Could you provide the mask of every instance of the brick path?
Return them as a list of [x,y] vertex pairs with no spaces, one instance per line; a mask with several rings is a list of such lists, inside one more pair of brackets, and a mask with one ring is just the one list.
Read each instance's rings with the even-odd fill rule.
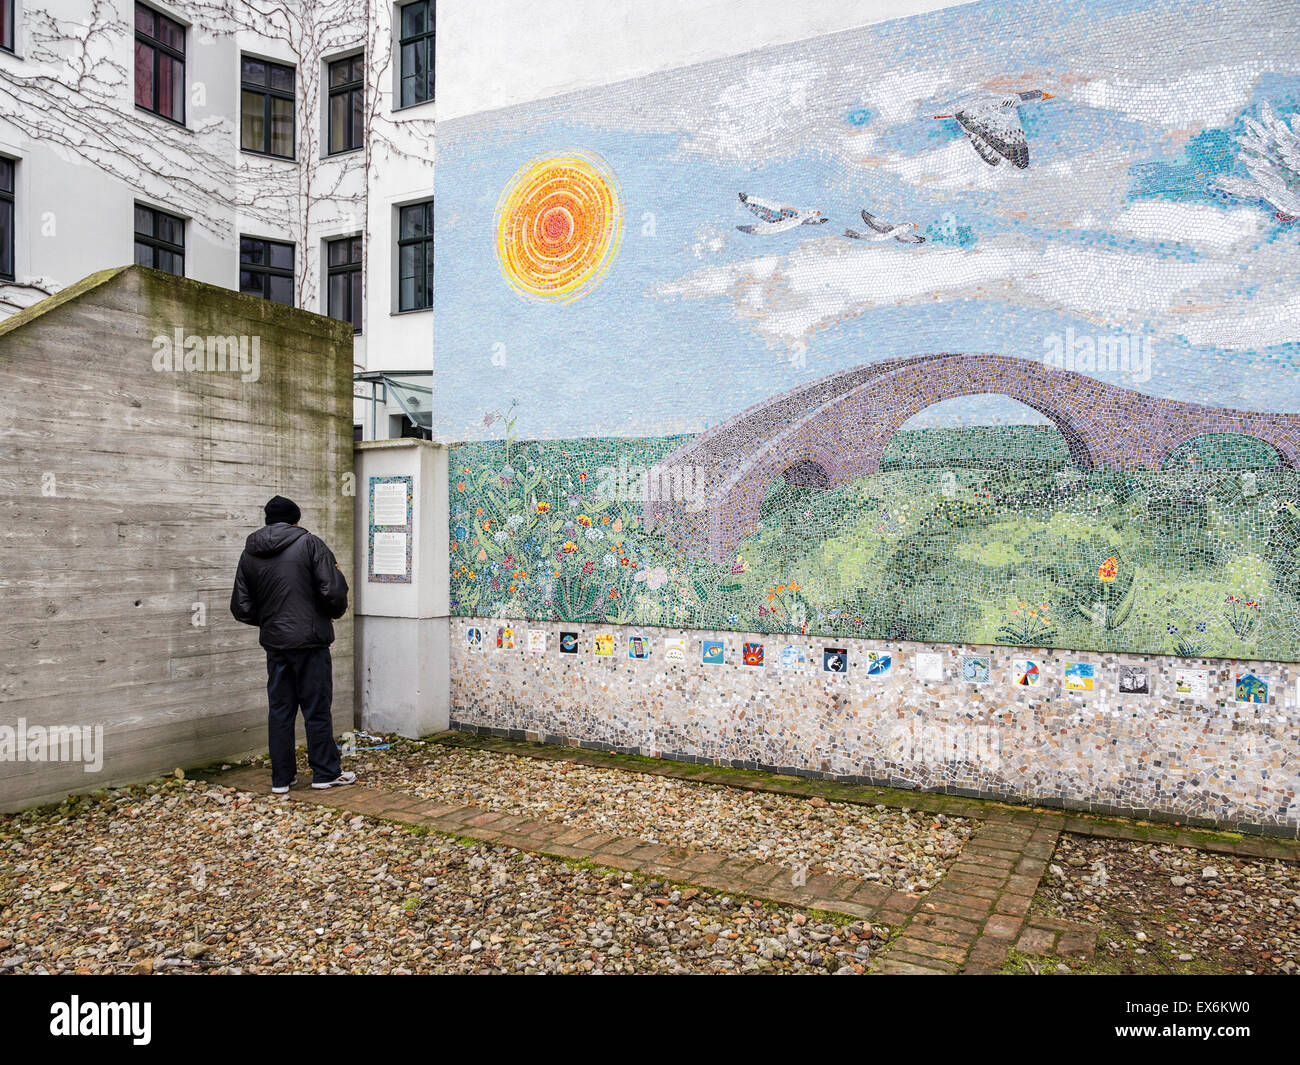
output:
[[[980,820],[976,831],[942,879],[926,894],[913,894],[854,879],[817,873],[796,884],[789,866],[650,842],[480,808],[440,804],[401,792],[359,785],[320,792],[300,785],[288,798],[428,828],[437,832],[564,859],[576,859],[713,891],[843,914],[889,926],[897,934],[878,956],[872,972],[902,974],[996,973],[1006,964],[1009,951],[1091,960],[1097,932],[1088,925],[1027,914],[1062,831],[1161,842],[1256,857],[1298,858],[1300,847],[1289,841],[1226,837],[1172,826],[1150,826],[924,793],[907,792],[675,762],[652,763],[615,754],[445,733],[439,742],[747,788],[837,801],[905,806]],[[252,791],[268,791],[266,768],[241,768],[209,776],[213,782]]]

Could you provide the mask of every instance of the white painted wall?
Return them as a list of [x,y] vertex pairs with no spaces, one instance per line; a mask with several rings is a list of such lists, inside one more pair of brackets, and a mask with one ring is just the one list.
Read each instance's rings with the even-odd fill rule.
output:
[[[186,128],[136,110],[133,97],[133,0],[110,0],[99,9],[89,0],[23,0],[18,19],[16,55],[0,51],[0,153],[18,160],[15,284],[0,286],[1,317],[97,270],[129,263],[133,257],[133,202],[140,201],[186,218],[186,277],[237,289],[239,234],[294,242],[302,308],[323,313],[326,308],[322,259],[326,239],[356,234],[367,235],[367,300],[362,332],[353,348],[357,369],[430,369],[433,310],[397,314],[393,279],[396,258],[395,207],[433,196],[433,104],[393,112],[393,25],[397,2],[368,5],[362,0],[299,0],[325,21],[313,38],[312,62],[272,34],[235,27],[261,18],[250,0],[150,0],[149,5],[186,25]],[[239,151],[239,93],[241,52],[299,67],[298,159],[292,161],[264,158]],[[322,158],[324,62],[365,47],[376,92],[368,151]],[[77,113],[94,114],[109,147],[89,152],[58,144]],[[34,78],[71,86],[82,57],[94,59],[84,92],[53,90],[64,102],[50,110],[39,105],[48,90],[28,87]],[[199,183],[190,182],[186,167],[206,158]],[[311,196],[304,195],[304,176],[309,167]]]
[[448,119],[776,45],[964,3],[968,0],[694,0],[449,0],[441,0],[438,16],[438,119]]
[[[353,599],[356,657],[355,701],[363,729],[416,737],[445,729],[449,719],[449,646],[448,455],[446,447],[423,440],[391,440],[362,443],[354,451],[357,496]],[[372,582],[369,578],[369,478],[407,475],[413,478],[413,549],[411,583]]]
[[[0,152],[18,159],[16,283],[0,293],[0,313],[7,313],[97,270],[133,261],[133,202],[145,203],[186,218],[186,277],[237,289],[239,234],[294,241],[304,309],[321,310],[320,256],[322,239],[336,230],[359,232],[364,226],[365,168],[362,154],[331,159],[305,158],[303,118],[299,119],[299,158],[295,161],[268,159],[239,152],[238,111],[241,51],[299,66],[283,42],[229,25],[200,21],[208,13],[202,4],[165,0],[148,5],[186,25],[186,117],[184,128],[134,108],[134,0],[110,0],[98,9],[88,0],[29,0],[19,13],[17,55],[0,54]],[[364,7],[341,0],[354,16],[322,38],[327,52],[342,53],[365,40]],[[305,231],[299,216],[300,169],[312,166],[314,189],[328,191],[315,204]],[[90,114],[103,139],[79,150],[59,140],[84,141],[69,119]],[[233,0],[226,8],[256,20],[246,0]],[[72,85],[81,71],[80,90],[53,88]],[[303,99],[310,111],[318,112],[318,101]],[[306,88],[299,70],[299,97]]]

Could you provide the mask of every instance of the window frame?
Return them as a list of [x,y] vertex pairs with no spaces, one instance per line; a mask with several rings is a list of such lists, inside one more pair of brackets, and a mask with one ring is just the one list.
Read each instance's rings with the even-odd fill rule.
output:
[[[0,281],[14,282],[16,278],[16,240],[17,212],[16,205],[18,160],[5,156],[0,156],[0,172],[7,170],[7,189],[4,181],[0,179],[0,212],[8,210],[8,232],[7,247],[0,247]],[[8,260],[8,271],[3,267],[6,256]]]
[[[153,62],[152,67],[152,90],[153,106],[147,107],[135,100],[136,109],[181,126],[186,127],[188,84],[188,73],[186,56],[187,26],[153,7],[135,0],[133,10],[133,45],[145,44],[151,49]],[[163,113],[159,108],[160,79],[158,71],[160,53],[180,63],[181,72],[181,87],[179,96],[180,118]],[[180,30],[181,46],[179,50],[156,37],[147,34],[136,26],[134,21],[140,10],[146,10],[156,19],[163,19]],[[138,82],[133,88],[138,92]],[[134,74],[138,80],[138,70]]]
[[[366,98],[365,52],[359,52],[326,60],[324,86],[326,94],[325,107],[325,135],[323,156],[327,158],[340,156],[364,149],[366,136],[364,113]],[[333,101],[336,96],[345,96],[349,98],[348,115],[348,131],[351,136],[352,95],[360,93],[363,118],[359,135],[359,142],[336,150],[332,148],[333,141],[334,115]],[[360,75],[338,86],[333,84],[333,69],[342,64],[361,62]]]
[[[138,201],[133,204],[133,228],[134,224],[134,212],[140,210],[148,211],[152,217],[152,232],[147,235],[134,229],[134,246],[144,245],[153,249],[155,261],[147,267],[185,278],[186,258],[186,247],[185,243],[187,218]],[[180,225],[181,242],[179,245],[162,239],[157,235],[160,218],[168,218]],[[179,256],[181,270],[179,274],[165,270],[156,264],[156,254],[160,249]]]
[[[411,0],[411,2],[399,5],[397,9],[397,41],[398,47],[396,111],[434,102],[436,98],[435,67],[436,49],[436,0]],[[406,45],[423,43],[426,66],[425,78],[428,95],[410,103],[404,102],[404,86],[408,77],[405,65]],[[404,32],[404,16],[406,9],[417,5],[427,7],[426,28],[421,32],[407,37]]]
[[[397,267],[395,272],[397,281],[397,313],[415,313],[433,309],[432,289],[434,234],[434,199],[425,200],[397,206]],[[403,305],[402,249],[418,245],[424,246],[424,284],[418,291],[428,296],[428,302],[408,307]],[[422,208],[425,213],[424,232],[416,237],[402,237],[402,216],[405,211]]]
[[[364,239],[360,233],[325,239],[324,252],[325,276],[325,312],[327,316],[352,324],[354,336],[362,335],[364,320],[364,264],[365,256]],[[333,313],[331,302],[333,287],[331,283],[335,276],[361,274],[361,291],[358,297],[350,280],[348,287],[348,298],[352,314],[346,319]],[[360,259],[353,260],[349,248],[349,262],[335,266],[331,261],[331,249],[336,245],[345,243],[353,245],[360,248]]]
[[[18,31],[17,33],[18,0],[0,0],[0,50],[17,56]],[[7,31],[7,41],[5,36]]]
[[[245,292],[241,284],[238,290],[245,295],[252,295],[278,305],[293,307],[297,307],[296,274],[297,260],[296,245],[292,242],[243,234],[239,234],[240,244],[238,270],[241,275],[246,272],[260,275],[263,283],[261,295]],[[275,299],[269,294],[271,277],[287,278],[291,284],[291,302],[287,304]],[[289,248],[292,265],[288,268],[271,266],[270,249],[272,245]],[[243,257],[245,242],[256,242],[263,246],[264,263],[258,264],[246,262]]]
[[[297,138],[297,69],[294,65],[241,53],[240,60],[240,150],[249,154],[292,162],[296,160]],[[261,97],[264,128],[263,149],[246,148],[243,141],[244,92],[256,93]],[[270,150],[272,141],[271,103],[273,99],[289,100],[291,107],[292,120],[290,152],[287,156]],[[251,60],[262,64],[266,70],[266,83],[262,86],[245,81],[244,63]],[[283,90],[274,89],[271,84],[271,73],[273,67],[291,73],[294,88],[287,93]]]

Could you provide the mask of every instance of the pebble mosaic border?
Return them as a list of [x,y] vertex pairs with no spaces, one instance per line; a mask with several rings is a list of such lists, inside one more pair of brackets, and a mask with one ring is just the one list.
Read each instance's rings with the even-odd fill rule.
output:
[[[528,623],[548,635],[544,653],[528,653],[522,639],[513,650],[467,649],[464,631],[496,624],[485,618],[453,623],[451,658],[452,727],[495,735],[678,760],[1156,820],[1300,839],[1300,711],[1295,702],[1297,667],[1274,663],[1244,663],[1014,648],[845,641],[850,667],[841,675],[822,670],[820,642],[804,641],[813,652],[803,670],[743,664],[743,643],[773,642],[772,662],[788,639],[764,634],[563,626],[578,633],[580,654],[559,654],[559,623]],[[1235,674],[1247,670],[1272,678],[1268,703],[1238,704],[1233,689]],[[1175,696],[1173,674],[1188,668],[1206,671],[1211,686],[1206,704]],[[1146,666],[1155,678],[1149,695],[1119,694],[1119,666]],[[1094,662],[1099,682],[1094,691],[1066,691],[1066,662]],[[961,680],[961,656],[973,653],[992,657],[991,683]],[[1007,677],[1013,659],[1036,660],[1044,677],[1034,689],[1014,685]],[[896,663],[884,677],[859,668],[871,652],[890,652]],[[703,665],[698,650],[703,641],[722,641],[728,651],[721,665]],[[650,638],[650,659],[629,659],[625,653],[629,634]],[[930,670],[937,654],[944,679],[924,683],[917,675],[915,655]],[[615,637],[614,654],[598,656],[588,652],[597,633]],[[666,662],[667,642],[686,640],[684,661]]]

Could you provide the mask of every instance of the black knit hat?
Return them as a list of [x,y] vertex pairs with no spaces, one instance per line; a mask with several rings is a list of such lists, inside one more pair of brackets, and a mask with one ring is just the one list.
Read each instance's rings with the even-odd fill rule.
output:
[[276,495],[265,504],[266,525],[282,522],[289,524],[296,524],[301,518],[300,508],[292,501],[284,497]]

